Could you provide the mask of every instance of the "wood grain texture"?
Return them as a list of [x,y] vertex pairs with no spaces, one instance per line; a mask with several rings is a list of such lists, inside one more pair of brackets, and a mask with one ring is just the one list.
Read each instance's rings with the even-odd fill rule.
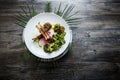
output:
[[[58,2],[60,1],[48,0],[45,1],[43,0],[0,0],[0,80],[119,80],[120,78],[120,25],[120,0],[76,0],[72,2],[71,2],[72,0],[67,1],[63,0],[61,0],[62,5],[65,6],[65,4],[72,3],[76,4],[74,11],[79,10],[79,14],[75,16],[83,18],[81,20],[81,24],[72,27],[73,33],[73,40],[71,49],[68,52],[64,57],[54,63],[47,63],[41,62],[34,56],[30,59],[26,61],[23,58],[24,49],[22,45],[22,34],[23,28],[20,27],[15,24],[14,25],[15,20],[13,17],[19,13],[23,13],[19,7],[21,7],[25,8],[27,2],[29,5],[33,5],[32,4],[36,7],[39,12],[43,12],[44,4],[47,1],[51,1],[53,8],[60,3]],[[54,64],[57,66],[52,66]]]

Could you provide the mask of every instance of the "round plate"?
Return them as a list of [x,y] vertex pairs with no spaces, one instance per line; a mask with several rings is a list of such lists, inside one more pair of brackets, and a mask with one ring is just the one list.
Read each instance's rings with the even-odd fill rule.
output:
[[[71,38],[71,31],[68,24],[59,16],[53,13],[41,13],[37,15],[30,19],[25,28],[23,33],[23,37],[26,45],[29,51],[34,55],[40,58],[45,60],[46,58],[46,60],[55,58],[63,54],[64,52],[64,54],[68,51],[68,47],[72,39]],[[65,39],[66,43],[63,45],[62,46],[60,49],[51,53],[50,54],[45,52],[43,49],[43,47],[41,47],[41,48],[36,45],[32,39],[33,38],[37,35],[38,35],[40,34],[36,27],[36,25],[40,22],[42,24],[46,23],[47,22],[51,23],[52,24],[59,24],[65,27],[65,33],[66,31]]]

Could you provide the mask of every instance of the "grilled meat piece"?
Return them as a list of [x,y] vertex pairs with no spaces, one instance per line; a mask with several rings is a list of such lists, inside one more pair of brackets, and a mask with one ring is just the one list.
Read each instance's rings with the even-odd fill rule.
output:
[[47,23],[44,24],[44,29],[46,32],[51,29],[52,25],[51,24],[47,22]]
[[32,40],[36,41],[37,39],[41,40],[39,39],[43,38],[43,35],[39,34],[41,35],[39,35],[32,39]]

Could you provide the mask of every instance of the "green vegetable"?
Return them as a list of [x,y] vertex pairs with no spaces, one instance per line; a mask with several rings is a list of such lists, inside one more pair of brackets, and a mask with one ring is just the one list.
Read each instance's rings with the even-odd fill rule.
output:
[[54,44],[53,48],[55,52],[57,50],[61,48],[60,47],[59,45],[54,43]]
[[53,50],[52,46],[53,48],[53,44],[47,44],[43,46],[45,47],[44,48],[45,52],[47,52],[51,53]]
[[59,24],[55,24],[54,28],[53,28],[56,33],[60,34],[64,32],[65,28]]
[[42,47],[40,43],[40,40],[38,38],[35,42],[36,45],[37,43],[38,47]]
[[57,33],[55,34],[54,34],[52,38],[53,38],[54,42],[52,43],[51,43],[44,45],[44,51],[50,53],[54,51],[56,51],[60,49],[62,45],[66,44],[65,43],[65,39],[64,38],[66,34],[67,33],[63,31],[65,31],[65,28],[59,24],[55,24],[53,28],[53,30]]

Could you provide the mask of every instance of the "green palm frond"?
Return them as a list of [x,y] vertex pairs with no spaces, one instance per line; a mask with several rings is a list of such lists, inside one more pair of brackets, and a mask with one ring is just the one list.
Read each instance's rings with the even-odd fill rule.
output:
[[63,17],[64,20],[70,25],[75,25],[80,24],[80,19],[82,18],[74,18],[74,14],[75,15],[79,13],[79,11],[77,11],[73,13],[72,12],[75,6],[73,5],[67,5],[69,4],[65,5],[65,6],[62,10],[61,7],[61,3],[60,3],[58,8],[57,11],[55,7],[54,12],[54,13],[62,17]]
[[[20,13],[19,12],[17,16],[15,16],[16,22],[16,24],[22,27],[26,27],[25,26],[30,19],[31,18],[38,14],[37,10],[35,9],[33,5],[31,6],[30,6],[27,4],[26,8],[24,8],[20,7],[22,11],[24,14]],[[27,11],[28,8],[28,13]]]
[[61,10],[61,4],[60,2],[58,9],[53,12],[60,16],[64,15],[63,14]]
[[[62,7],[61,2],[58,7],[59,8],[55,7],[57,8],[54,8],[53,12],[58,15],[62,17],[64,18],[62,19],[66,19],[65,20],[68,24],[72,26],[73,25],[81,24],[80,23],[80,19],[82,18],[76,18],[73,16],[79,13],[79,11],[77,11],[73,13],[72,12],[75,6],[73,5],[67,5],[69,4],[65,5],[66,6],[62,9],[61,10],[61,5]],[[15,17],[16,19],[16,24],[20,26],[25,27],[25,26],[29,20],[29,19],[38,14],[38,13],[34,6],[32,6],[34,5],[30,6],[27,4],[26,8],[22,8],[21,6],[21,9],[24,14],[18,13],[19,14]],[[49,2],[45,4],[44,11],[47,12],[52,12],[51,3]],[[27,11],[28,9],[28,13]]]
[[45,8],[44,9],[45,12],[52,12],[51,3],[49,2],[45,4]]

